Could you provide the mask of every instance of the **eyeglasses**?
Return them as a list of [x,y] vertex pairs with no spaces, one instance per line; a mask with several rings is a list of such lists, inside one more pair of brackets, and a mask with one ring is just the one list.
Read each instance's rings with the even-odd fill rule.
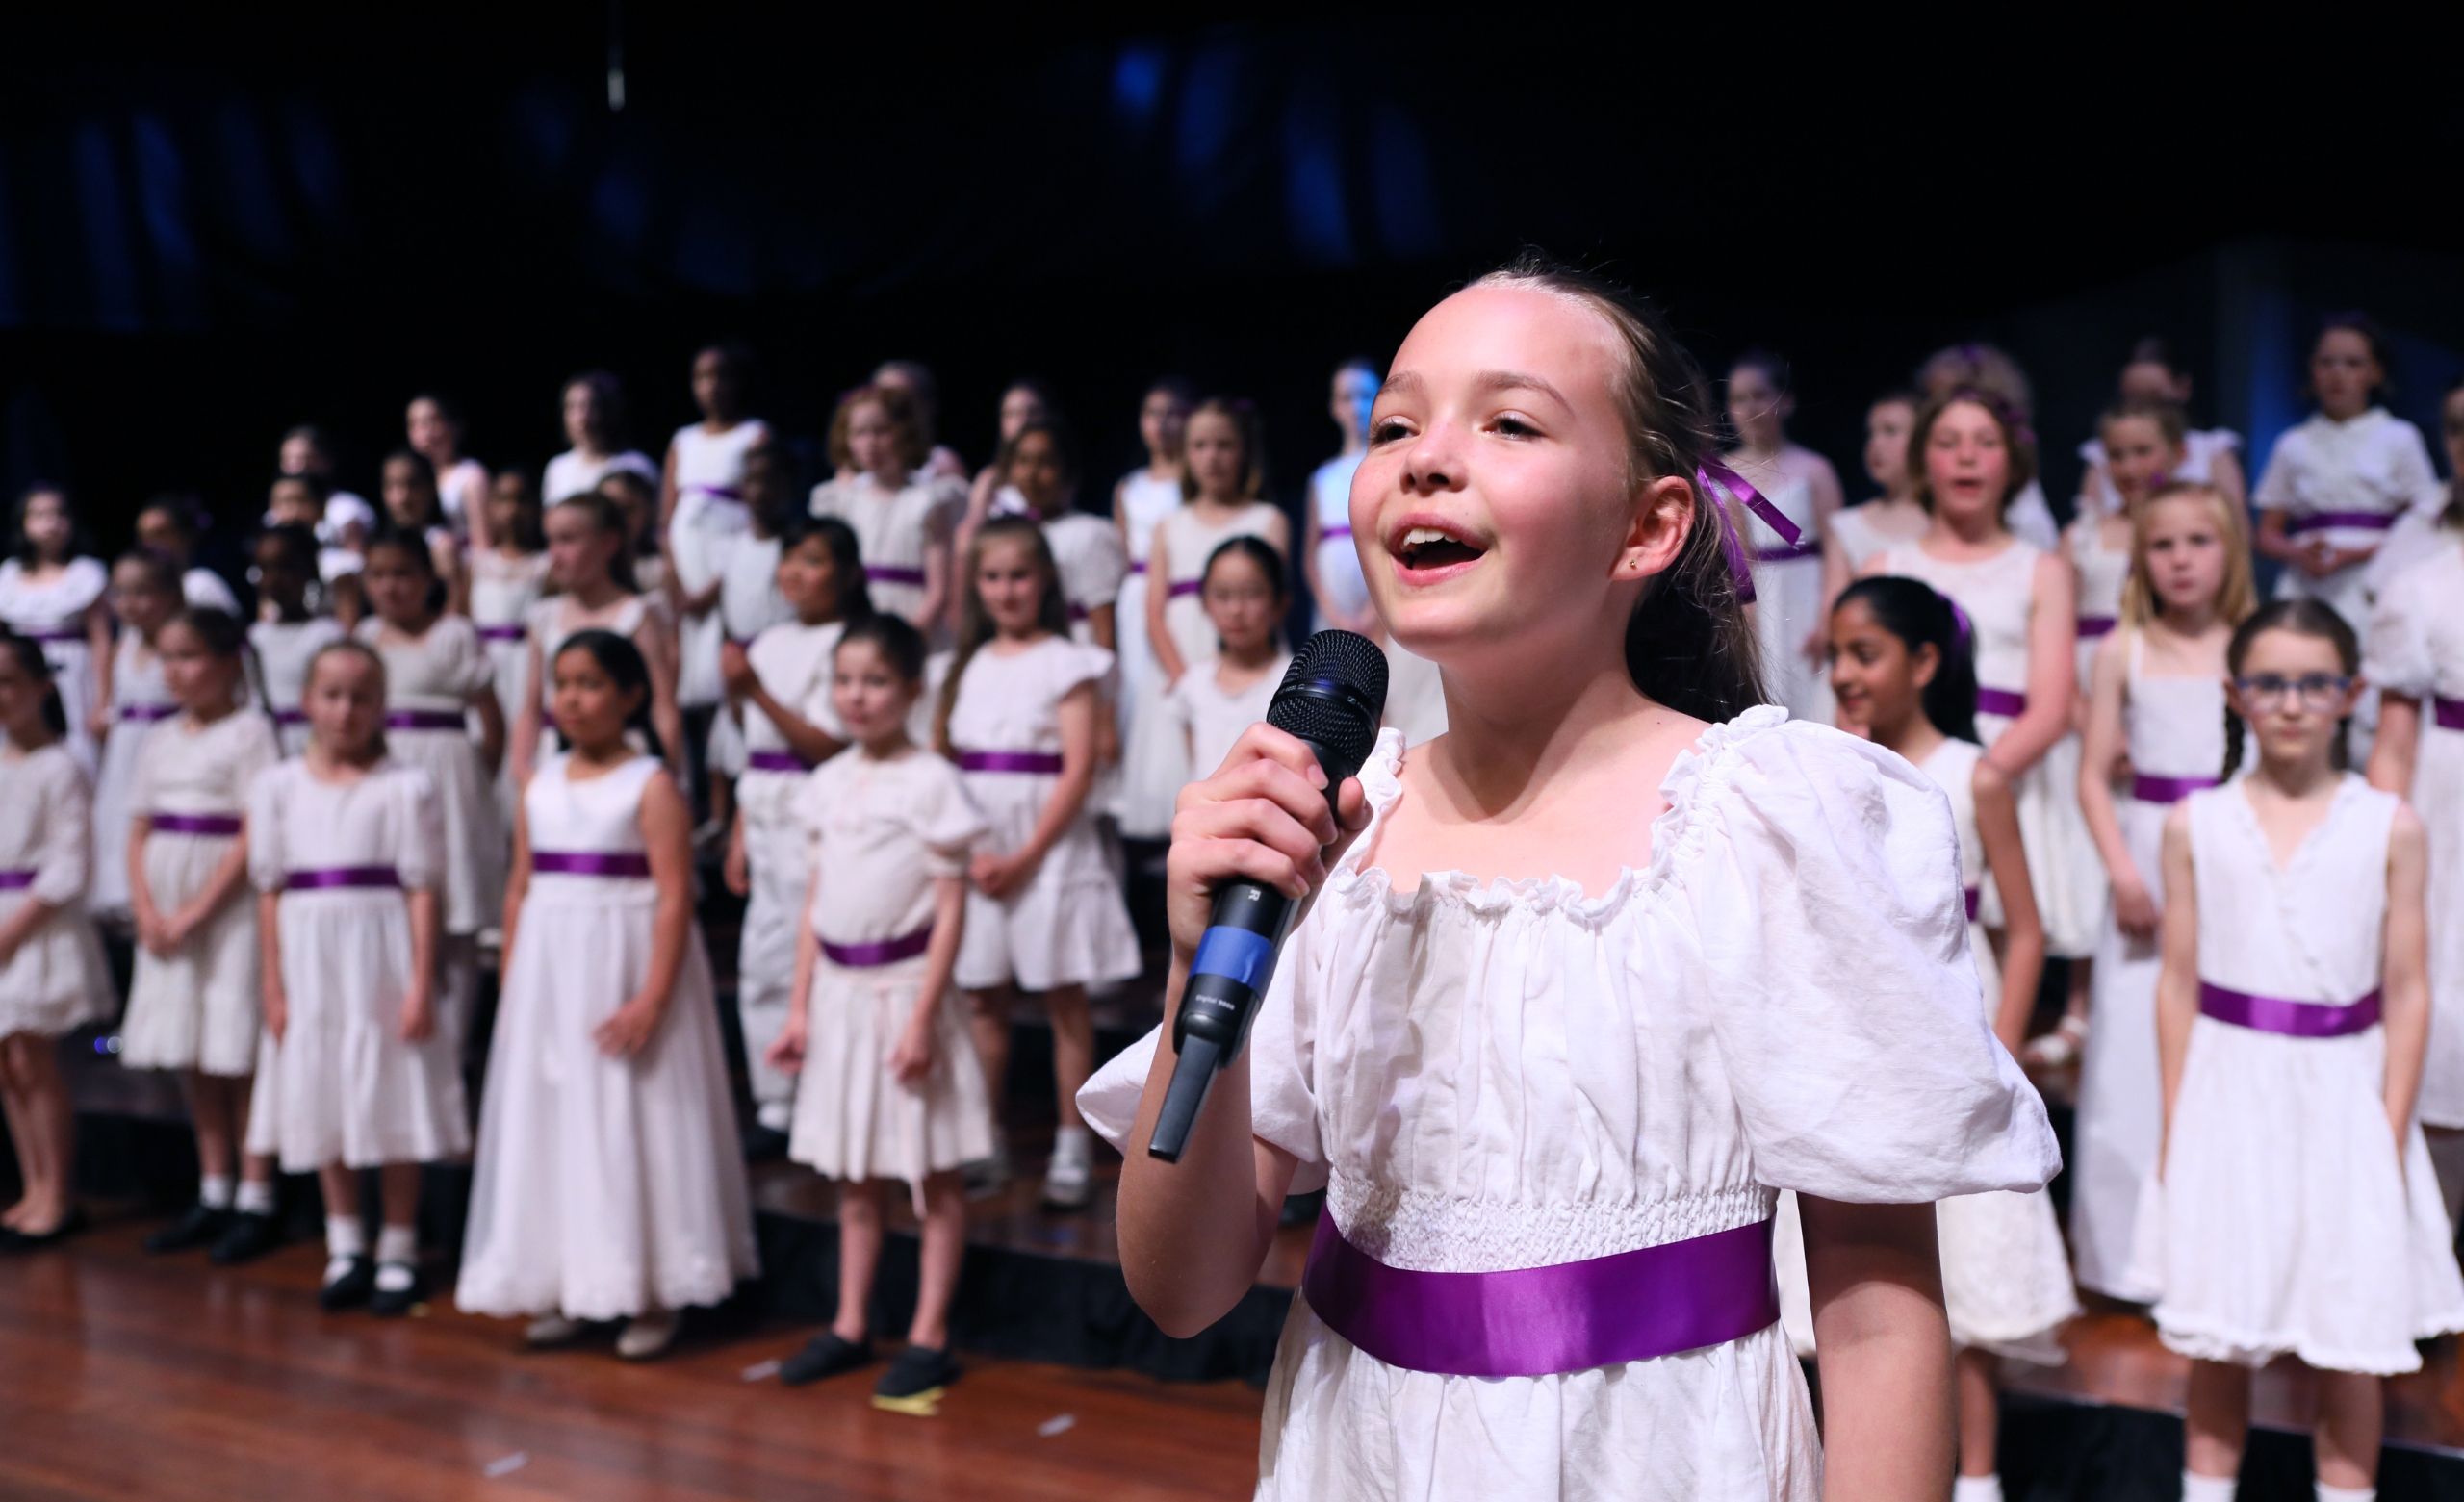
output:
[[2265,713],[2280,707],[2289,693],[2297,695],[2303,709],[2323,713],[2336,710],[2354,680],[2348,675],[2313,673],[2293,680],[2272,673],[2236,678],[2233,683],[2252,708]]

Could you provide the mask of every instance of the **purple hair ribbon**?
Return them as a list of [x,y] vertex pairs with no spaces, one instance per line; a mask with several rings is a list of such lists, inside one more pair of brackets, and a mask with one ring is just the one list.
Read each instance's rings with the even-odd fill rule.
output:
[[1956,599],[1944,594],[1943,598],[1949,605],[1954,617],[1958,641],[1964,648],[1972,648],[1974,637],[1973,622]]
[[[1694,478],[1707,492],[1715,488],[1746,506],[1792,547],[1800,543],[1804,535],[1801,529],[1736,471],[1715,460],[1699,465]],[[1741,601],[1751,603],[1755,598],[1749,554],[1728,507],[1720,506],[1721,548],[1738,587]]]

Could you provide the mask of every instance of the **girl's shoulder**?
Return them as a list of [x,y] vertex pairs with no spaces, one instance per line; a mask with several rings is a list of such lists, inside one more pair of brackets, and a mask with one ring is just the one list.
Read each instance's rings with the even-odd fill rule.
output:
[[88,785],[85,772],[62,740],[27,751],[7,770],[7,776],[0,779],[16,796],[36,795],[28,800],[48,806],[61,791],[72,788],[82,794]]

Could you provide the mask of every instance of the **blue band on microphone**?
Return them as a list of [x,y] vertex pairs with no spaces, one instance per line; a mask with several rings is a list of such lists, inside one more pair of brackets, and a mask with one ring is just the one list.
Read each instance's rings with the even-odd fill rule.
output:
[[1274,957],[1274,943],[1267,936],[1234,927],[1217,926],[1205,929],[1192,965],[1192,976],[1210,975],[1231,980],[1253,990],[1262,990],[1264,980],[1270,974]]

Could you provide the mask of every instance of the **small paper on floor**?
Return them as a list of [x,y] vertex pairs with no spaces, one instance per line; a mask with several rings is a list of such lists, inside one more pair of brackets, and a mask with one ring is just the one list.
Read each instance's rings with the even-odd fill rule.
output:
[[936,1387],[911,1397],[890,1397],[876,1394],[871,1400],[872,1406],[877,1409],[917,1417],[937,1417],[938,1411],[938,1402],[945,1389]]
[[489,1479],[499,1479],[524,1467],[527,1464],[529,1458],[526,1452],[515,1452],[487,1464],[483,1468],[483,1475]]
[[1073,1413],[1063,1413],[1037,1425],[1037,1432],[1040,1438],[1053,1438],[1075,1427],[1078,1421]]
[[740,1374],[742,1382],[755,1383],[768,1380],[777,1376],[782,1368],[781,1361],[773,1359],[761,1362],[743,1368]]

